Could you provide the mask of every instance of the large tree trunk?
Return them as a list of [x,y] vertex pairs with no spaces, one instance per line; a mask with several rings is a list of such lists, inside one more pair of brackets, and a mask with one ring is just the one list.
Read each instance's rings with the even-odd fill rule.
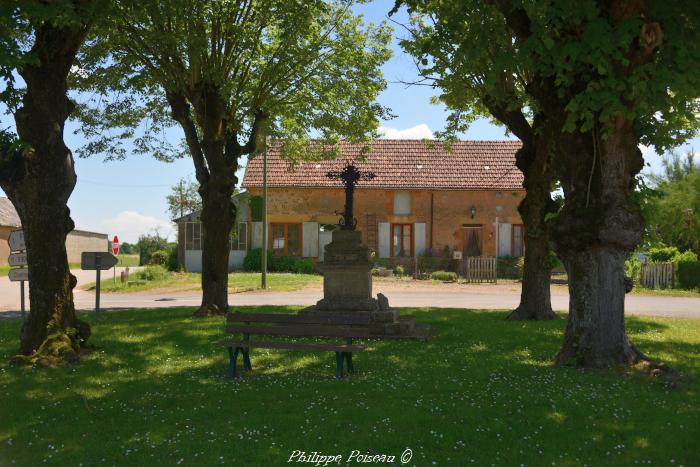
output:
[[232,201],[233,190],[236,179],[228,174],[224,176],[219,176],[213,171],[208,184],[200,188],[203,203],[203,207],[200,218],[203,228],[202,263],[202,303],[195,315],[202,316],[225,314],[228,310],[228,267],[231,233],[234,226],[236,215],[235,207]]
[[550,320],[556,318],[551,306],[550,288],[551,266],[549,256],[550,249],[548,227],[545,221],[546,214],[554,209],[550,194],[552,179],[550,166],[551,154],[549,140],[542,135],[538,135],[533,139],[537,142],[533,145],[525,143],[518,154],[517,163],[524,175],[524,186],[527,194],[518,207],[524,225],[525,235],[525,249],[523,275],[520,305],[506,318],[510,320]]
[[26,241],[29,276],[30,313],[21,330],[20,341],[20,354],[17,361],[50,365],[77,361],[79,348],[85,345],[90,333],[90,325],[76,318],[72,291],[77,281],[69,271],[65,243],[67,234],[75,228],[66,203],[76,184],[73,156],[63,141],[64,124],[74,106],[67,97],[66,77],[87,29],[83,26],[57,28],[45,23],[37,29],[33,51],[39,63],[23,67],[19,72],[28,86],[20,108],[15,115],[17,133],[24,147],[0,173],[0,183],[18,211]]
[[602,368],[620,364],[631,365],[648,362],[648,358],[632,345],[626,334],[624,318],[625,285],[624,278],[624,260],[642,239],[643,221],[639,207],[633,197],[633,177],[643,168],[643,159],[638,147],[632,123],[620,118],[609,130],[609,136],[603,142],[597,133],[575,134],[562,146],[560,161],[562,186],[565,193],[565,206],[551,224],[555,249],[567,269],[570,295],[569,315],[563,345],[556,358],[556,364]]

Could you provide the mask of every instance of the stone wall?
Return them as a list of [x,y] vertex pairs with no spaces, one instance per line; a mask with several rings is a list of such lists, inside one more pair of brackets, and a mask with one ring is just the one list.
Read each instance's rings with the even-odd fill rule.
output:
[[108,251],[109,245],[108,236],[105,234],[75,230],[68,234],[66,241],[66,246],[69,263],[81,263],[81,252],[92,251],[99,251],[103,252]]
[[[516,208],[524,195],[524,191],[440,191],[410,190],[411,210],[409,215],[394,215],[394,190],[367,189],[357,188],[355,194],[355,216],[364,240],[372,250],[377,250],[376,239],[380,223],[425,224],[425,246],[439,253],[445,246],[461,251],[464,246],[464,225],[482,225],[482,255],[493,257],[496,253],[496,218],[503,223],[522,224]],[[343,189],[303,188],[268,188],[268,222],[275,223],[315,221],[321,224],[337,224],[344,204],[344,193]],[[261,188],[248,188],[250,196],[261,195]],[[472,218],[472,207],[476,209]]]

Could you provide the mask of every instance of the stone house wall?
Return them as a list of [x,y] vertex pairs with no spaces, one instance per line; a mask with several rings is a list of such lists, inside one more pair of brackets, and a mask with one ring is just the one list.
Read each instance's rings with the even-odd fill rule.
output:
[[[418,224],[423,224],[420,229],[424,229],[425,247],[439,253],[446,247],[462,251],[465,243],[464,226],[482,225],[482,256],[496,256],[496,222],[514,224],[522,224],[517,208],[524,195],[524,190],[512,191],[444,191],[407,190],[410,194],[410,215],[394,215],[394,194],[396,190],[368,189],[357,188],[355,192],[355,215],[358,223],[357,228],[363,233],[363,240],[374,251],[378,250],[381,236],[390,235],[390,224],[414,224],[414,235],[420,235]],[[268,188],[268,223],[299,223],[311,221],[321,224],[338,224],[344,201],[344,191],[340,188]],[[263,193],[260,188],[248,187],[250,197],[259,196]],[[472,206],[475,210],[472,218]]]

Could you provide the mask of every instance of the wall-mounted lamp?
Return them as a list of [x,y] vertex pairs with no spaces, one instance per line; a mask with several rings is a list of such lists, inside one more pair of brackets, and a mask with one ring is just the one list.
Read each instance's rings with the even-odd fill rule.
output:
[[474,219],[476,212],[476,207],[473,205],[471,208],[471,218]]

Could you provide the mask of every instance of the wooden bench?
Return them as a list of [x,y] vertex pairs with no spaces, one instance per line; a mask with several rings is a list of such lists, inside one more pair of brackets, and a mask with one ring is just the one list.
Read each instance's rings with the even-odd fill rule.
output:
[[[232,312],[227,315],[226,333],[242,334],[242,340],[224,339],[214,344],[226,348],[229,356],[229,376],[237,377],[237,357],[241,353],[243,360],[243,370],[252,371],[249,349],[254,348],[281,349],[307,351],[330,351],[336,353],[336,378],[342,379],[345,365],[349,374],[354,372],[352,353],[364,351],[364,346],[353,344],[352,340],[356,338],[377,338],[383,336],[373,335],[369,331],[370,317],[365,314],[323,314],[295,315],[260,313],[246,313]],[[250,340],[251,335],[260,336],[343,339],[345,344],[277,341],[273,340],[264,341]]]

